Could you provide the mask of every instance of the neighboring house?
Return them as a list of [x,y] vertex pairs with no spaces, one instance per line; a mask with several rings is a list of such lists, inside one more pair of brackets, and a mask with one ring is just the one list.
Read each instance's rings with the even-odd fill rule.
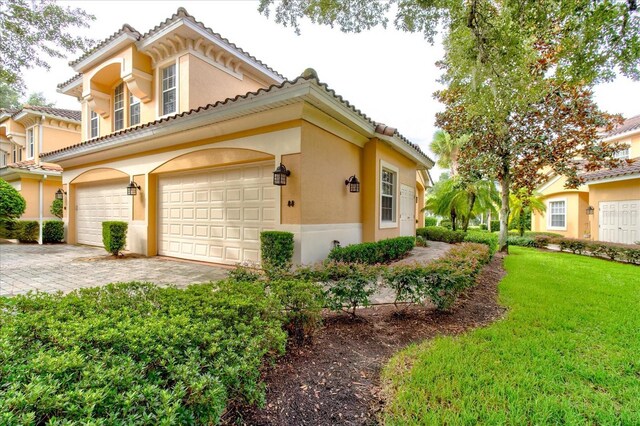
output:
[[0,178],[6,180],[19,191],[26,201],[26,210],[20,219],[27,220],[45,220],[54,218],[50,212],[50,208],[55,196],[56,191],[62,188],[61,166],[41,161],[41,153],[49,151],[62,149],[80,142],[80,111],[76,111],[57,108],[26,105],[20,109],[14,111],[0,110]]
[[532,219],[532,230],[555,232],[571,238],[584,238],[602,241],[632,244],[640,240],[640,115],[628,119],[612,131],[604,136],[604,141],[627,143],[628,148],[617,153],[617,158],[630,159],[631,163],[612,169],[605,169],[581,174],[585,183],[577,189],[571,190],[563,188],[566,181],[564,177],[554,176],[537,190],[543,195],[547,209],[543,215],[535,214]]
[[[434,164],[418,147],[387,126],[374,122],[318,80],[313,69],[291,81],[200,23],[180,7],[175,15],[143,35],[127,25],[72,64],[78,75],[58,87],[61,92],[77,97],[82,103],[82,143],[47,153],[45,158],[64,167],[63,181],[67,196],[67,240],[72,243],[102,246],[101,221],[121,220],[129,223],[128,250],[140,253],[232,264],[259,261],[260,231],[273,229],[294,232],[296,248],[293,261],[306,263],[324,259],[333,246],[415,234],[416,222],[423,223],[424,190],[431,185],[427,170]],[[353,175],[360,185],[345,184]]]

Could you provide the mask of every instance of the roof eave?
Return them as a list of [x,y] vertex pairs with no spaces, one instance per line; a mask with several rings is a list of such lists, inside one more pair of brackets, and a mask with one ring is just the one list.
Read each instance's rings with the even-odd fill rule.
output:
[[82,60],[72,65],[72,67],[75,72],[82,73],[104,57],[124,48],[125,47],[137,41],[135,36],[127,32],[124,32],[103,46],[98,49]]
[[592,185],[610,183],[614,182],[621,181],[636,179],[640,178],[640,172],[635,172],[633,173],[615,176],[606,177],[590,180],[585,181],[585,185]]

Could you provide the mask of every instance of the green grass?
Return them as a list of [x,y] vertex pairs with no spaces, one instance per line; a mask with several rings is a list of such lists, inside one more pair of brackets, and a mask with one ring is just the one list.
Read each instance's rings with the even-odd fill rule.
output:
[[457,337],[442,337],[410,347],[396,355],[382,372],[389,399],[384,415],[384,422],[389,425],[432,424],[559,424],[640,425],[640,267],[581,256],[544,252],[513,246],[504,263],[509,275],[500,283],[500,303],[509,309],[505,318],[488,327]]

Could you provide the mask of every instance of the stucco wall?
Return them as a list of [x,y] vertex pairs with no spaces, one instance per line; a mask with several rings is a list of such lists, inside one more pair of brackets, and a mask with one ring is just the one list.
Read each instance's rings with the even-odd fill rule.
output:
[[[21,220],[39,220],[40,216],[40,181],[37,179],[22,178],[20,192],[26,202],[26,207],[25,211],[21,217]],[[55,193],[62,185],[59,177],[56,179],[47,179],[43,181],[43,200],[42,211],[44,220],[57,219],[50,212],[50,208],[52,203],[55,198]]]
[[47,126],[43,126],[43,147],[42,152],[48,152],[60,149],[79,143],[81,139],[81,135],[79,131],[69,129],[55,128]]

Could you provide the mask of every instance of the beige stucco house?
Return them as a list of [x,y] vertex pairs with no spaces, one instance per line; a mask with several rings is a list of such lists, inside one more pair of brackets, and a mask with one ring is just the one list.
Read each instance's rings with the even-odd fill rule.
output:
[[26,200],[26,210],[20,219],[41,221],[55,218],[49,212],[57,190],[62,189],[62,171],[61,166],[41,160],[41,153],[64,148],[80,142],[80,111],[46,107],[26,105],[15,111],[0,110],[0,177],[8,182],[18,190]]
[[[394,129],[375,122],[319,81],[313,69],[291,81],[193,18],[181,7],[176,14],[144,34],[127,25],[71,65],[78,74],[58,87],[61,92],[78,98],[82,106],[82,143],[46,153],[43,157],[63,167],[68,242],[101,246],[101,221],[120,220],[129,222],[128,249],[139,253],[223,263],[256,262],[260,260],[260,231],[275,229],[295,233],[295,261],[307,263],[323,259],[334,245],[371,241],[403,235],[414,235],[416,223],[423,223],[422,212],[425,188],[431,185],[428,173],[434,162]],[[286,184],[276,185],[274,171],[287,169]],[[346,184],[352,176],[360,186]],[[135,195],[127,195],[127,187],[134,188]]]
[[614,169],[606,169],[581,174],[585,183],[577,189],[565,189],[566,178],[559,176],[553,176],[537,190],[543,195],[547,210],[544,214],[534,214],[532,218],[532,230],[537,231],[546,231],[558,233],[570,238],[583,238],[601,241],[632,244],[640,240],[640,115],[628,119],[621,125],[604,136],[604,141],[627,143],[628,148],[619,152],[616,157],[631,160],[630,163]]

